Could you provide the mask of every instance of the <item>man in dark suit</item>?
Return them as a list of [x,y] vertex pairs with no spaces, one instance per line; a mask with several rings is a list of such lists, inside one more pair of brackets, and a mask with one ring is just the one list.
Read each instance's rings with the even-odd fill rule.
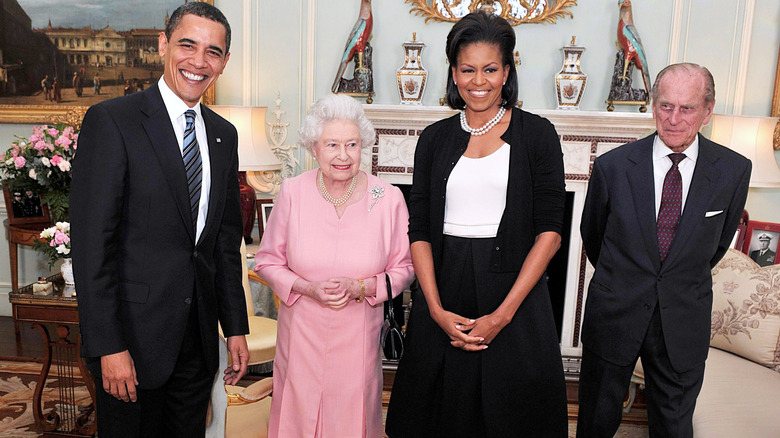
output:
[[750,254],[750,258],[756,262],[760,266],[769,266],[774,264],[775,258],[776,253],[768,248],[772,239],[770,235],[764,233],[758,237],[761,247],[757,250],[752,251]]
[[78,295],[82,351],[97,386],[98,433],[102,437],[203,436],[210,391],[218,364],[218,321],[225,335],[232,361],[224,379],[233,384],[246,372],[248,323],[242,283],[240,249],[242,230],[237,172],[237,129],[198,101],[206,90],[221,74],[229,58],[230,26],[220,11],[207,3],[193,2],[175,9],[159,39],[159,52],[164,61],[164,76],[148,90],[103,102],[91,107],[84,118],[74,165],[71,200],[72,246]]
[[651,437],[692,437],[692,413],[702,382],[709,343],[712,296],[711,269],[725,253],[735,233],[746,199],[751,170],[750,160],[697,134],[700,127],[709,121],[714,105],[714,82],[707,68],[687,63],[668,66],[659,73],[652,91],[653,109],[657,133],[604,154],[594,162],[582,218],[581,231],[586,252],[595,269],[588,291],[582,331],[583,353],[580,379],[578,437],[612,437],[621,423],[622,405],[637,358],[641,357],[645,373],[649,428]]

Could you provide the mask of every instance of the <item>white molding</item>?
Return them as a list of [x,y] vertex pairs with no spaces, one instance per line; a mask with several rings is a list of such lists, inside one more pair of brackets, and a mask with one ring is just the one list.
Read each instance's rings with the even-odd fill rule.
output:
[[681,29],[683,5],[683,0],[674,0],[672,12],[672,17],[670,37],[667,65],[676,63],[679,55],[679,47],[681,35]]
[[724,107],[724,112],[729,112],[729,106],[733,104],[734,72],[735,68],[734,65],[734,61],[737,50],[737,27],[739,19],[739,12],[741,5],[741,0],[738,0],[735,4],[733,30],[731,48],[728,66],[728,75],[726,85],[726,89]]
[[[304,107],[299,111],[300,118],[298,123],[302,123],[305,114],[309,107],[314,103],[315,97],[315,71],[314,66],[317,65],[316,58],[316,32],[317,0],[308,0],[307,18],[306,53],[306,74]],[[313,169],[315,166],[311,154],[305,153],[303,159],[303,164],[302,171]]]
[[745,93],[747,83],[748,67],[750,56],[750,48],[752,37],[753,22],[755,10],[755,0],[746,0],[744,11],[742,32],[738,68],[734,97],[734,105],[732,115],[741,115],[743,109]]
[[684,62],[688,60],[688,45],[690,38],[690,30],[692,15],[692,2],[689,1],[687,13],[686,27],[685,32],[685,42],[683,54],[683,59],[680,61]]

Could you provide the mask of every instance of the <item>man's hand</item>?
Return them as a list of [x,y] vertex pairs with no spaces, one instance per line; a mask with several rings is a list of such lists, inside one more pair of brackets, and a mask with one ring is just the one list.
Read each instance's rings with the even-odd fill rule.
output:
[[119,400],[137,402],[137,396],[136,387],[138,384],[134,363],[128,349],[121,352],[101,357],[101,370],[103,386],[104,390]]
[[234,385],[246,374],[249,355],[246,339],[244,335],[237,336],[232,336],[227,338],[227,345],[231,360],[231,365],[226,368],[224,372],[225,373],[224,380],[226,384]]

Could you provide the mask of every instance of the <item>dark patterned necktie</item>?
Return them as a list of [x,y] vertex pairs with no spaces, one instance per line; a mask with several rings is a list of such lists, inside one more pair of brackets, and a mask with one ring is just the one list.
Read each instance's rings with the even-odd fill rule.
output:
[[184,113],[186,122],[183,145],[184,145],[183,158],[186,174],[189,191],[189,195],[193,226],[197,231],[197,221],[199,206],[202,177],[202,163],[198,144],[195,132],[195,118],[196,114],[194,110],[188,110]]
[[674,239],[681,214],[682,198],[682,178],[677,165],[686,157],[683,153],[673,153],[668,155],[673,164],[667,173],[664,180],[660,208],[657,221],[657,235],[660,259],[664,262],[668,254],[671,244]]

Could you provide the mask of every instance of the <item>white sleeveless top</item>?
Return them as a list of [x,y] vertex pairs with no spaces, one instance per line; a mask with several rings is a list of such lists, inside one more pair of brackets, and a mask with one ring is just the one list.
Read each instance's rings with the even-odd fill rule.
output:
[[505,208],[508,182],[510,146],[505,142],[501,147],[491,154],[481,158],[470,158],[462,156],[453,169],[447,182],[444,221],[444,234],[461,237],[478,238],[495,237]]

